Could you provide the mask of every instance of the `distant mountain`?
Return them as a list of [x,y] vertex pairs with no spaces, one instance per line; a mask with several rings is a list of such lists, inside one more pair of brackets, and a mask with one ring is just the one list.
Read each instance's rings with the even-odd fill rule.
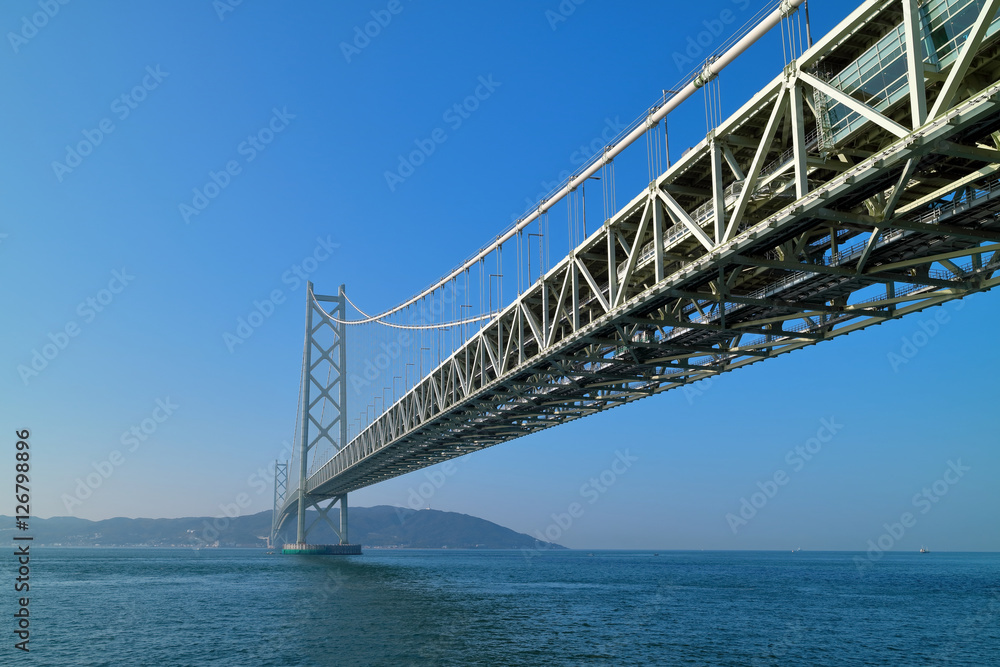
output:
[[[555,544],[540,541],[526,534],[520,533],[483,519],[464,514],[426,509],[417,510],[388,506],[377,506],[369,508],[349,508],[349,530],[351,541],[374,547],[433,548],[483,548],[487,549],[544,548],[565,548]],[[331,531],[328,539],[334,539]]]
[[[36,545],[63,546],[144,546],[265,547],[271,524],[271,511],[265,512],[233,518],[199,517],[168,519],[142,519],[116,518],[94,521],[72,517],[31,518],[29,532]],[[503,549],[564,548],[476,517],[458,513],[425,509],[417,510],[388,506],[349,508],[349,527],[351,542],[368,547],[395,548],[468,548]],[[333,543],[338,540],[330,528],[321,519],[308,537],[311,543]],[[15,531],[13,517],[0,516],[0,539],[9,542]],[[294,541],[294,521],[288,521],[282,532],[286,541]],[[306,523],[310,523],[319,515],[309,511]]]

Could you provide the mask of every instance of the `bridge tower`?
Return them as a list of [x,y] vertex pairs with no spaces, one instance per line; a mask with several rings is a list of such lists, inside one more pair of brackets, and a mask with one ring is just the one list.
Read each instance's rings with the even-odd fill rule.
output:
[[288,481],[288,463],[275,461],[274,484],[274,498],[272,520],[272,528],[268,540],[268,549],[274,548],[276,538],[279,527],[278,523],[279,511],[283,506],[287,495]]
[[[315,295],[312,282],[307,282],[307,303],[306,326],[300,394],[298,441],[292,465],[286,468],[284,485],[279,502],[279,474],[275,475],[275,517],[281,516],[280,512],[294,497],[296,501],[296,543],[284,545],[282,553],[305,554],[360,554],[360,545],[350,545],[348,539],[348,505],[346,493],[331,497],[311,495],[309,487],[310,463],[323,463],[348,444],[347,398],[346,307],[345,286],[341,285],[336,296]],[[339,536],[339,545],[308,544],[308,534],[321,519]],[[320,515],[307,527],[307,511],[314,507]],[[338,504],[340,509],[339,526],[331,520],[330,513]],[[277,520],[272,531],[272,542],[281,526]],[[332,304],[325,310],[320,305],[320,301]]]

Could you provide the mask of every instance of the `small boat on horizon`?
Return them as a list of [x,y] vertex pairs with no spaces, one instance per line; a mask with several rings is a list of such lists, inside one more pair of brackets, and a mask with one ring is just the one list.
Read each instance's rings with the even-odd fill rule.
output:
[[930,553],[929,550],[922,546],[919,551],[919,553],[923,554],[926,553]]

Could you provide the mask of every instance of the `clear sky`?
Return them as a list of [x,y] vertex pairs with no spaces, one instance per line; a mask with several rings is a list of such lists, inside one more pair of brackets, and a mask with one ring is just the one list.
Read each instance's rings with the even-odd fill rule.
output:
[[[218,515],[242,493],[253,501],[243,513],[270,509],[272,489],[260,481],[293,435],[300,370],[304,291],[295,270],[321,247],[311,279],[323,293],[345,282],[358,305],[378,312],[428,284],[499,233],[550,183],[579,164],[578,150],[612,125],[631,121],[692,68],[682,54],[699,32],[740,24],[760,8],[747,0],[612,3],[607,0],[436,4],[415,1],[240,3],[235,0],[113,3],[7,1],[1,9],[0,85],[4,91],[0,168],[0,412],[7,463],[0,462],[0,513],[13,514],[14,431],[31,429],[33,515],[89,518]],[[420,505],[477,515],[525,533],[546,532],[564,545],[582,548],[865,549],[909,512],[915,516],[894,549],[999,550],[1000,470],[996,413],[998,294],[986,294],[835,340],[700,384],[461,458],[435,476],[439,489],[423,471],[353,493],[351,505],[406,504],[424,483]],[[780,43],[774,35],[745,54],[721,76],[724,111],[729,114],[778,73],[782,64]],[[704,105],[699,95],[669,119],[673,157],[706,135]],[[388,184],[384,174],[439,127],[448,137],[404,182]],[[250,338],[230,351],[223,337],[275,290],[282,300]],[[779,472],[788,479],[743,526],[727,518]],[[939,312],[947,319],[906,364],[894,368],[888,361]],[[812,0],[813,31],[820,37],[851,9],[835,0]],[[445,115],[486,81],[489,93],[466,119]],[[825,424],[837,433],[807,460],[797,453]],[[628,201],[645,186],[645,178],[618,178],[618,202]],[[620,454],[631,463],[608,487],[599,481]],[[561,515],[575,502],[584,510],[569,523]],[[373,37],[358,37],[370,21],[381,21]]]

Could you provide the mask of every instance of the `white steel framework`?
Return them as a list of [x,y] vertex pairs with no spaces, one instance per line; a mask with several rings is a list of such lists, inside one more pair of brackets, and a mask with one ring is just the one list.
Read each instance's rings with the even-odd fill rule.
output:
[[[1000,283],[1000,68],[996,15],[1000,0],[868,0],[805,53],[616,214],[305,480],[310,497],[333,497],[417,469],[989,289]],[[293,498],[279,512],[295,511]]]
[[[313,284],[308,281],[306,292],[306,335],[304,344],[299,414],[298,447],[292,471],[298,475],[289,486],[288,463],[284,467],[284,475],[279,477],[280,464],[276,464],[274,512],[272,516],[271,542],[275,541],[286,519],[293,513],[297,515],[296,532],[296,545],[306,545],[309,533],[319,520],[324,520],[338,536],[341,544],[348,544],[348,505],[346,492],[332,495],[316,495],[310,492],[307,482],[312,462],[323,461],[346,445],[348,439],[346,414],[347,394],[347,358],[345,325],[337,321],[346,318],[345,288],[342,284],[337,296],[314,295]],[[335,525],[328,514],[338,503],[340,508],[340,524]],[[314,507],[319,515],[307,526],[307,511]],[[279,480],[284,482],[279,498]],[[328,311],[320,303],[332,304]]]

